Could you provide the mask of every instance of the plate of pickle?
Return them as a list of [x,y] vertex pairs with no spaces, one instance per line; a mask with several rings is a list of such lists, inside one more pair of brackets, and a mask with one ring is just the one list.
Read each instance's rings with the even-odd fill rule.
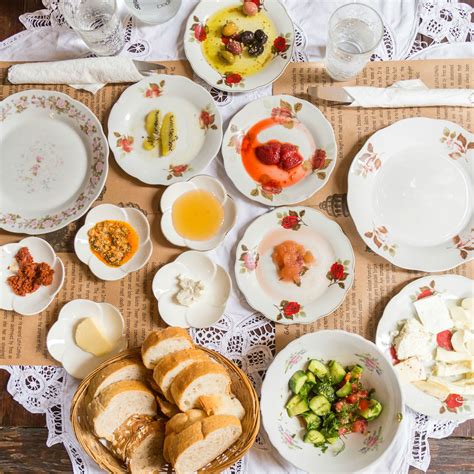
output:
[[251,306],[271,320],[287,325],[300,323],[305,324],[311,323],[332,312],[340,306],[353,283],[355,263],[353,250],[349,240],[337,223],[327,218],[320,212],[308,207],[298,206],[294,207],[279,207],[255,219],[247,229],[237,247],[235,267],[236,280],[240,289]]
[[293,23],[284,6],[277,0],[225,0],[217,2],[213,0],[201,0],[188,19],[185,30],[184,43],[185,53],[195,73],[210,85],[224,91],[243,92],[270,84],[282,74],[291,60],[295,35]]
[[212,97],[204,88],[184,76],[162,74],[150,76],[126,89],[112,108],[108,122],[108,140],[117,164],[128,174],[147,184],[158,184],[167,185],[175,182],[184,181],[202,172],[218,153],[222,139],[222,119]]
[[232,118],[223,138],[222,151],[226,172],[240,192],[250,199],[271,206],[295,204],[309,198],[326,184],[336,164],[337,148],[333,128],[319,109],[309,102],[298,98],[286,95],[277,95],[258,99],[248,104]]

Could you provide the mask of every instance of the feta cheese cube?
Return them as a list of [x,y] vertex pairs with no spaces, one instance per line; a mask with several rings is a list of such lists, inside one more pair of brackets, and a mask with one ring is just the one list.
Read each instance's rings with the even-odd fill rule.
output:
[[400,331],[398,336],[394,338],[393,343],[396,350],[398,359],[401,360],[407,359],[411,357],[418,356],[422,357],[429,351],[431,339],[430,335],[426,332],[421,324],[415,319],[410,319],[405,322]]
[[402,382],[407,383],[416,381],[425,380],[427,376],[424,365],[421,360],[417,357],[412,357],[408,359],[395,365],[395,369]]
[[414,305],[419,318],[426,330],[433,334],[437,334],[440,332],[453,327],[453,322],[451,319],[448,308],[438,295],[428,296],[414,302]]

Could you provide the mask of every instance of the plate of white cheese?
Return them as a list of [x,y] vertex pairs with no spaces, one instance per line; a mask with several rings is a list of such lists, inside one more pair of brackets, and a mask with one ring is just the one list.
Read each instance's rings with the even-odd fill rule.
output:
[[409,407],[419,412],[438,419],[462,420],[474,418],[474,280],[458,275],[434,275],[418,279],[407,285],[387,305],[378,326],[376,336],[376,344],[393,364],[402,385],[406,402]]

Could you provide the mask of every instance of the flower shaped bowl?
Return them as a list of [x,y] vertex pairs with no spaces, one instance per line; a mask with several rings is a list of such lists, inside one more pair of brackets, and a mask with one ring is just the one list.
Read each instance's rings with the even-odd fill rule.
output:
[[[161,200],[160,204],[163,215],[161,221],[161,228],[164,235],[169,242],[177,246],[188,247],[195,250],[204,251],[210,250],[216,248],[224,239],[227,234],[232,228],[236,222],[237,212],[236,206],[234,200],[227,194],[225,189],[221,183],[216,179],[207,175],[200,175],[192,178],[186,182],[176,183],[168,187],[163,194]],[[216,199],[220,202],[224,210],[224,220],[218,233],[212,238],[208,240],[192,240],[184,238],[177,232],[174,226],[172,216],[172,208],[175,201],[182,195],[190,191],[197,190],[206,190],[212,193]]]
[[[109,204],[103,204],[94,208],[88,213],[84,224],[77,233],[74,242],[74,247],[79,260],[88,265],[92,273],[100,279],[109,281],[118,280],[130,273],[141,269],[148,261],[152,253],[152,243],[150,237],[150,227],[147,219],[141,211],[133,208],[121,208],[117,206]],[[132,258],[122,265],[118,267],[113,267],[105,264],[91,251],[88,238],[88,232],[95,224],[105,220],[117,220],[126,222],[132,226],[138,234],[139,240],[138,248]]]
[[[76,299],[63,306],[56,321],[51,328],[47,336],[47,347],[51,356],[62,364],[65,370],[74,377],[81,379],[97,367],[105,360],[127,348],[127,341],[124,330],[124,320],[119,310],[109,303],[98,303],[83,299]],[[105,337],[113,343],[113,350],[101,356],[96,356],[81,349],[75,342],[75,330],[79,322],[85,318],[92,318]]]
[[[339,330],[323,330],[305,335],[292,342],[277,355],[267,371],[262,387],[261,396],[261,407],[263,424],[272,444],[281,456],[298,468],[308,472],[336,473],[365,472],[392,448],[398,436],[403,436],[403,427],[401,423],[404,409],[402,391],[394,369],[375,344],[358,335]],[[375,389],[375,397],[384,406],[381,415],[368,424],[368,431],[363,435],[358,433],[350,434],[339,440],[324,453],[313,445],[303,442],[304,430],[296,416],[289,419],[284,406],[291,395],[288,386],[289,379],[297,370],[306,368],[308,359],[336,360],[344,366],[358,364],[363,367],[362,383],[369,389]],[[383,472],[378,470],[374,467],[371,472]]]
[[[62,287],[64,280],[64,267],[62,262],[53,249],[45,240],[37,237],[28,237],[16,243],[6,244],[0,247],[1,259],[0,266],[1,270],[0,289],[0,308],[7,310],[13,310],[18,313],[26,316],[35,315],[46,309],[53,300]],[[36,263],[45,262],[54,270],[54,274],[52,284],[48,286],[42,286],[36,291],[25,296],[18,296],[11,289],[6,280],[10,276],[17,272],[10,270],[11,265],[16,264],[15,255],[21,247],[27,247]]]
[[[205,328],[211,326],[217,322],[223,314],[231,289],[231,280],[229,274],[220,266],[216,264],[204,253],[193,251],[188,251],[180,255],[175,261],[160,268],[154,277],[152,285],[153,292],[158,302],[159,315],[170,326]],[[177,276],[181,274],[196,281],[201,280],[204,285],[204,291],[200,299],[188,307],[179,304],[176,299],[176,295],[179,289]]]

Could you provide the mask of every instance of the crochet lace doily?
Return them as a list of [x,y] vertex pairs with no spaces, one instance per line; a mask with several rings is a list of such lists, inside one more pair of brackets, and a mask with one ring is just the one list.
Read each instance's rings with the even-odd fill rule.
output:
[[[64,443],[76,473],[96,473],[97,467],[82,450],[75,438],[69,422],[69,406],[76,382],[60,368],[41,366],[4,366],[11,374],[7,389],[14,399],[32,413],[45,413],[48,432],[47,446],[59,443]],[[239,365],[248,375],[259,392],[266,369],[273,359],[275,348],[275,324],[256,313],[237,321],[231,314],[225,314],[213,328],[192,330],[194,340],[221,353]],[[472,40],[473,26],[470,20],[472,9],[469,5],[447,1],[423,1],[418,3],[418,22],[408,46],[402,51],[398,51],[395,33],[385,24],[383,41],[373,56],[373,60],[408,59],[421,50],[430,48],[441,43],[466,42]],[[407,409],[407,416],[411,430],[410,450],[406,454],[406,464],[426,471],[430,462],[428,438],[442,438],[450,435],[457,426],[455,422],[440,422]],[[58,8],[58,0],[43,0],[46,9],[22,15],[19,19],[28,30],[42,27],[67,28]],[[127,52],[133,57],[145,57],[150,48],[146,39],[139,37],[134,20],[131,16],[126,23],[125,35]],[[307,37],[302,28],[296,24],[296,45],[292,61],[307,61],[306,49]],[[209,88],[216,102],[224,108],[233,101],[232,95],[213,88]],[[246,457],[231,468],[228,473],[246,472]],[[270,450],[264,435],[257,437],[258,449]],[[4,48],[14,37],[3,42]],[[422,41],[418,35],[423,35]]]

